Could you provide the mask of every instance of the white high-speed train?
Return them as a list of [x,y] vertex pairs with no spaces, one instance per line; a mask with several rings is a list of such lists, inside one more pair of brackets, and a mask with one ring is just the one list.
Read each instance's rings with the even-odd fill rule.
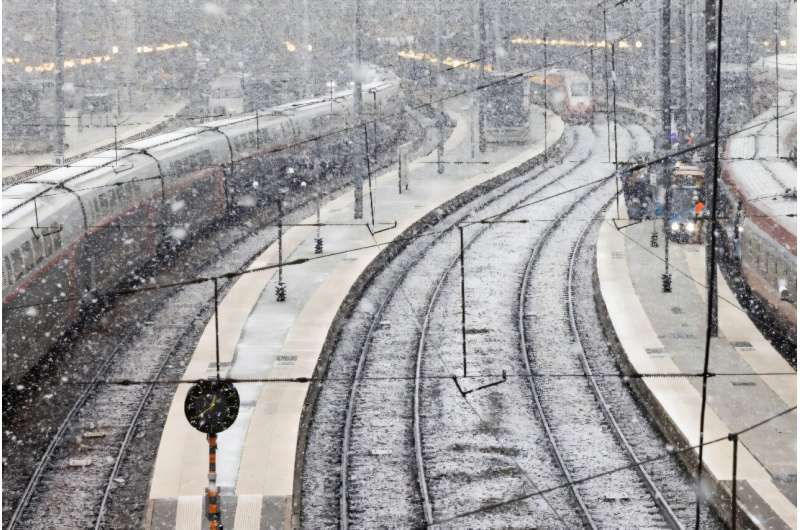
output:
[[[278,186],[287,186],[276,159],[289,156],[288,146],[301,143],[295,152],[313,152],[332,168],[347,166],[351,149],[344,148],[351,135],[339,132],[356,123],[352,110],[352,88],[260,111],[258,116],[246,114],[132,142],[51,171],[5,189],[2,197],[3,255],[3,384],[14,382],[30,371],[98,296],[111,291],[158,254],[160,247],[173,245],[227,215],[260,204],[267,204]],[[376,96],[363,98],[367,116],[399,111],[399,80],[392,72],[373,70],[362,91]]]

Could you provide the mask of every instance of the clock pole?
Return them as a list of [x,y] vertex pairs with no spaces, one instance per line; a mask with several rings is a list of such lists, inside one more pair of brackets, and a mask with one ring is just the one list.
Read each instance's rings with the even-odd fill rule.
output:
[[208,475],[209,481],[209,485],[206,490],[208,505],[207,517],[209,522],[209,530],[224,530],[221,518],[221,513],[219,503],[219,489],[216,484],[216,464],[217,434],[208,434],[209,452],[209,471]]

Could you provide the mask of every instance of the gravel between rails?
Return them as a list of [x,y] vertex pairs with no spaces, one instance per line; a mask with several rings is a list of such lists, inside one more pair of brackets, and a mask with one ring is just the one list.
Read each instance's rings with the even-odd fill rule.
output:
[[[434,245],[426,238],[420,238],[409,245],[374,278],[350,315],[337,341],[335,354],[331,355],[325,376],[331,379],[321,388],[309,433],[305,458],[306,466],[303,478],[303,521],[310,526],[328,526],[339,524],[341,483],[341,442],[353,377],[364,347],[373,352],[384,347],[382,343],[387,337],[393,342],[386,346],[388,352],[414,352],[416,331],[394,337],[386,333],[393,324],[378,311],[383,303],[388,304],[384,311],[399,312],[401,320],[408,320],[409,304],[412,309],[417,303],[401,292],[396,298],[392,296],[399,284],[396,280],[416,268],[416,273],[405,284],[413,286],[418,283],[421,289],[429,283],[430,275],[424,268],[432,261],[422,259],[429,250],[447,255],[451,250],[448,245]],[[391,503],[380,506],[381,517],[372,521],[360,521],[359,513],[368,518],[376,514],[373,510],[354,507],[370,499],[351,499],[351,524],[395,524],[405,526],[417,524],[423,521],[413,468],[408,460],[413,453],[403,454],[412,438],[409,393],[413,387],[408,379],[414,373],[410,358],[397,358],[382,372],[388,374],[405,373],[404,379],[387,379],[379,385],[366,385],[363,379],[357,386],[360,402],[367,398],[369,392],[378,393],[377,399],[395,407],[403,421],[395,422],[393,416],[386,417],[384,426],[377,426],[384,442],[376,442],[375,454],[381,454],[384,468],[375,472],[386,477],[384,485],[397,491]],[[452,227],[465,216],[494,198],[486,196],[470,202],[449,215],[436,225],[438,232]],[[509,181],[502,189],[514,189],[531,176],[530,172]],[[362,436],[361,428],[372,428],[360,417],[353,426],[355,439]],[[365,372],[379,369],[370,357],[364,368]],[[353,466],[359,466],[360,452],[352,451],[349,456],[354,460]],[[375,337],[370,337],[369,330],[374,321],[379,325]],[[356,479],[349,482],[362,492]],[[549,171],[559,162],[553,159]],[[365,346],[365,338],[372,339]],[[556,172],[548,177],[556,178]]]
[[[451,235],[414,243],[395,257],[367,288],[337,340],[309,432],[303,482],[303,524],[308,526],[413,527],[442,522],[442,527],[497,528],[572,528],[585,524],[567,487],[540,496],[535,491],[565,483],[535,410],[527,378],[513,376],[498,385],[463,396],[449,376],[461,373],[460,276],[452,270],[458,255],[458,231],[450,230]],[[566,303],[567,273],[575,247],[575,320],[594,371],[619,371],[602,334],[590,294],[596,229],[591,228],[584,244],[578,245],[586,226],[613,194],[615,183],[610,179],[594,190],[585,187],[506,217],[530,219],[527,225],[502,224],[467,227],[465,255],[469,378],[459,380],[465,391],[499,380],[500,373],[525,374],[514,323],[523,269],[533,247],[540,246],[531,281],[524,294],[524,320],[530,339],[532,371],[582,373],[579,359],[567,353],[580,346],[572,332]],[[631,461],[610,429],[585,379],[537,377],[545,412],[576,479]],[[667,527],[661,513],[634,469],[578,486],[598,527]],[[562,168],[539,171],[529,184],[539,186],[557,174],[562,178],[539,195],[587,183],[609,172],[603,127],[595,127],[595,139],[587,127],[575,128],[576,140]],[[667,445],[645,418],[621,378],[599,378],[627,438],[640,458],[663,453]],[[691,522],[692,483],[675,459],[648,465],[657,485],[685,523]],[[510,184],[447,215],[434,229],[438,232],[464,221],[493,215],[523,201],[525,185],[509,193]],[[652,149],[652,142],[643,128],[619,127],[620,154]],[[419,435],[414,435],[413,395],[417,368],[419,372]],[[341,459],[345,417],[350,415],[346,459]],[[499,501],[521,495],[531,495],[522,501],[493,508]],[[415,455],[415,438],[421,444],[422,474]],[[431,502],[427,517],[423,497],[426,489]],[[592,151],[593,163],[575,162]]]
[[[436,521],[444,521],[507,499],[563,483],[534,409],[526,379],[512,376],[502,384],[462,397],[449,375],[461,372],[459,275],[449,273],[458,249],[456,234],[427,246],[419,242],[400,253],[367,289],[338,340],[310,430],[303,486],[303,524],[315,526],[336,525],[343,506],[349,515],[347,522],[355,527],[423,525],[427,523],[419,479],[423,475],[431,500],[430,515]],[[549,200],[516,216],[533,220],[526,225],[493,225],[468,244],[466,253],[469,374],[488,376],[462,379],[462,387],[473,388],[497,380],[502,369],[513,375],[525,373],[514,330],[514,295],[519,296],[519,279],[529,252],[555,217],[571,207],[580,191]],[[535,495],[515,504],[476,513],[453,521],[454,527],[574,527],[582,524],[574,501],[564,487],[543,497]],[[537,348],[567,344],[571,336],[566,317],[564,302],[567,264],[575,241],[590,216],[596,215],[614,189],[611,179],[572,212],[583,222],[573,222],[572,240],[561,234],[547,238],[562,264],[545,271],[537,260],[537,279],[551,284],[547,301],[564,327],[544,337],[537,322]],[[618,526],[621,510],[627,514],[623,524],[663,527],[664,522],[634,470],[629,477],[615,477],[613,489],[588,489],[595,518]],[[581,463],[579,477],[628,461],[589,394],[582,396],[588,426],[583,435],[604,436],[599,463],[573,456],[569,463]],[[502,186],[490,201],[463,207],[435,228],[452,227],[471,207],[475,218],[502,211],[520,199],[522,191],[504,194]],[[421,336],[423,341],[420,387],[420,436],[425,472],[421,475],[415,461],[412,399],[416,351]],[[342,425],[349,397],[353,402],[346,482],[349,496],[343,505],[337,493],[337,479],[341,480]],[[631,135],[621,126],[619,136],[625,150],[644,150],[651,144],[641,128]],[[566,188],[598,178],[597,165],[593,171],[577,169],[558,184]],[[596,129],[595,160],[606,160],[604,127]],[[366,339],[367,350],[353,396],[348,389]],[[585,127],[576,129],[577,145],[586,149],[592,133]],[[629,517],[626,499],[635,499],[639,503]],[[586,450],[587,440],[584,436],[573,448]],[[435,301],[436,278],[444,279]],[[425,330],[426,306],[430,306],[429,327]],[[542,183],[547,170],[532,181]],[[677,466],[672,476],[685,478]],[[620,491],[619,495],[598,494],[603,491]],[[567,155],[575,160],[580,147]],[[555,185],[541,196],[558,190]],[[684,483],[672,489],[683,492]]]

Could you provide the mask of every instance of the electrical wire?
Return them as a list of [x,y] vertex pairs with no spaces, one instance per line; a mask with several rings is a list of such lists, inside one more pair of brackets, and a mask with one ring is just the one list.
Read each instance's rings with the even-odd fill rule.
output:
[[[530,377],[545,379],[549,378],[560,379],[585,379],[591,377],[606,379],[640,380],[655,379],[689,379],[700,378],[704,375],[700,372],[686,372],[682,373],[672,372],[619,373],[615,372],[605,373],[594,373],[590,376],[582,372],[568,373],[545,373],[541,372],[525,373],[487,373],[476,374],[432,374],[416,376],[381,376],[359,377],[357,381],[403,381],[419,379],[428,380],[451,380],[455,377],[472,380],[495,379],[505,377],[511,379],[518,378],[522,379]],[[119,378],[93,381],[63,379],[60,384],[76,386],[99,385],[118,386],[159,385],[170,386],[198,384],[205,378],[189,379],[142,379]],[[284,383],[303,384],[314,383],[322,385],[331,382],[351,382],[354,378],[325,376],[323,377],[255,377],[251,378],[235,377],[221,377],[220,381],[233,384],[269,384]],[[711,377],[796,377],[797,373],[793,371],[787,372],[709,372]]]

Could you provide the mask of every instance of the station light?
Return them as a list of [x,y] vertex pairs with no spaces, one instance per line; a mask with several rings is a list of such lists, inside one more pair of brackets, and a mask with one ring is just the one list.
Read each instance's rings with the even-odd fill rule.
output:
[[674,221],[671,225],[671,229],[674,233],[675,232],[679,231],[680,227],[679,223],[675,222]]

